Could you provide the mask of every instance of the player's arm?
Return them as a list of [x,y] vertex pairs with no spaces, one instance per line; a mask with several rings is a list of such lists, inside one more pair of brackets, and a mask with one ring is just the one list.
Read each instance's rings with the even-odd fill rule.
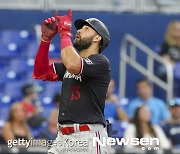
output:
[[58,16],[57,19],[59,20],[59,24],[58,28],[60,33],[61,40],[60,44],[61,50],[61,55],[62,61],[68,71],[73,74],[79,74],[82,67],[82,60],[81,58],[74,48],[72,44],[71,39],[72,33],[71,35],[72,21],[72,11],[70,10],[68,10],[68,16]]
[[35,60],[34,69],[33,78],[41,80],[45,80],[56,81],[58,78],[57,74],[55,74],[54,67],[52,63],[50,66],[49,61],[49,47],[50,43],[41,41],[37,54]]
[[56,24],[56,20],[55,17],[51,17],[46,20],[44,20],[42,27],[42,39],[36,56],[35,61],[34,69],[33,78],[41,80],[55,81],[58,80],[58,75],[56,74],[54,64],[49,65],[49,48],[51,39],[57,34],[58,30],[58,28]]
[[69,46],[67,47],[62,50],[61,51],[61,57],[64,64],[66,68],[69,72],[73,74],[78,74],[76,75],[80,74],[80,71],[82,67],[82,62],[81,58],[72,46]]

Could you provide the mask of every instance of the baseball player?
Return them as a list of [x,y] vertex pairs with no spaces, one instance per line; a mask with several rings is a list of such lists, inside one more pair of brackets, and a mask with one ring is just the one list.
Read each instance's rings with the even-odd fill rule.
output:
[[[93,137],[99,138],[99,140],[103,141],[103,137],[107,137],[106,123],[104,117],[104,108],[107,89],[111,78],[110,73],[111,72],[109,60],[103,55],[100,53],[108,46],[110,39],[110,35],[108,30],[104,23],[95,18],[91,18],[84,20],[80,19],[76,20],[74,24],[77,30],[73,44],[71,40],[72,35],[71,31],[72,27],[72,11],[68,10],[68,15],[51,17],[44,21],[42,27],[42,39],[36,56],[33,77],[40,80],[47,81],[62,81],[61,99],[59,108],[58,125],[58,134],[55,142],[48,152],[50,154],[70,153],[73,154],[77,153],[90,154],[108,154],[110,150],[109,146],[100,146],[99,141],[94,143]],[[60,43],[62,63],[57,63],[49,64],[49,55],[48,57],[49,46],[52,39],[58,32],[60,35]],[[82,148],[86,147],[86,149]]]

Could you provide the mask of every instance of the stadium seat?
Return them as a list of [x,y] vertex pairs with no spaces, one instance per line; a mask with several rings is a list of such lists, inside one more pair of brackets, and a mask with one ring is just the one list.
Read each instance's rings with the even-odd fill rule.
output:
[[34,70],[33,69],[34,63],[34,59],[24,59],[26,60],[22,59],[14,59],[10,61],[9,70],[17,72],[26,72]]
[[61,90],[62,83],[60,82],[46,82],[50,84],[46,84],[45,88],[44,89],[44,95],[46,96],[53,97],[55,93]]
[[118,138],[122,138],[124,133],[124,131],[128,124],[128,122],[122,122],[118,120],[114,120],[112,124],[113,124],[113,131],[116,133],[112,135],[114,136],[112,137]]
[[0,126],[1,128],[3,124],[2,123],[2,122],[7,120],[8,118],[9,111],[10,109],[10,105],[5,104],[1,104],[0,107],[1,105],[0,112],[0,119],[1,123],[0,121]]
[[14,102],[14,100],[15,99],[11,98],[12,97],[5,94],[6,93],[1,93],[0,96],[0,108],[7,107],[11,106],[12,102]]
[[44,85],[40,85],[44,87],[43,93],[40,95],[41,102],[43,107],[45,108],[50,107],[54,107],[53,101],[54,95],[55,93],[61,90],[61,82],[44,82]]
[[6,83],[4,90],[4,96],[10,97],[12,99],[11,102],[14,101],[18,101],[22,99],[22,95],[21,88],[25,83],[21,81],[22,82],[19,81],[15,81],[17,82]]
[[21,72],[17,72],[10,70],[0,70],[1,77],[0,78],[0,84],[4,84],[9,83],[16,81],[23,81],[25,78],[25,74]]
[[4,83],[6,79],[6,74],[5,76],[6,72],[4,69],[0,69],[0,75],[1,75],[0,79],[0,83],[3,84]]
[[49,49],[49,53],[50,57],[54,57],[59,58],[60,56],[60,49],[58,44],[51,44]]
[[34,32],[30,32],[26,30],[17,30],[11,29],[13,30],[5,30],[1,31],[1,43],[4,44],[8,44],[13,42],[19,45],[21,45],[25,43],[29,43],[31,41],[36,39],[35,34]]
[[27,72],[26,73],[26,82],[30,83],[28,82],[33,83],[37,82],[37,83],[41,81],[37,80],[36,80],[32,78],[33,71],[32,70]]
[[36,55],[38,49],[38,45],[36,41],[31,41],[33,42],[28,43],[25,49],[25,53],[24,51],[23,54],[25,57],[31,58],[34,58]]
[[22,47],[17,44],[13,42],[12,42],[8,44],[0,44],[0,56],[1,58],[5,57],[3,58],[7,58],[10,57],[8,58],[13,57],[19,57],[21,53],[22,49]]
[[8,59],[0,58],[0,70],[1,70],[8,66],[9,64],[9,60]]

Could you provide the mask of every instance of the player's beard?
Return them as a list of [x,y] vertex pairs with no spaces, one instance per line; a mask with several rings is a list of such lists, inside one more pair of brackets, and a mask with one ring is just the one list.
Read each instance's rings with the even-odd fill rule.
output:
[[93,36],[87,38],[83,38],[83,40],[80,35],[79,38],[80,39],[75,39],[73,44],[76,49],[80,52],[83,50],[87,49],[91,46],[93,38],[94,38],[94,34]]

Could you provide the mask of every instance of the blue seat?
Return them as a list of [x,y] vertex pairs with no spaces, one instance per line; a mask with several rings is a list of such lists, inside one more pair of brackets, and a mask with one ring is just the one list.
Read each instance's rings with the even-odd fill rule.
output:
[[4,93],[0,93],[0,108],[5,107],[10,107],[11,105],[15,100],[15,99],[10,96],[9,96]]
[[60,57],[60,49],[58,44],[51,44],[49,49],[49,53],[50,57],[57,57],[55,58]]
[[10,63],[9,70],[17,72],[26,72],[34,70],[33,69],[34,63],[34,59],[24,59],[26,60],[20,59],[14,59],[10,61]]
[[62,83],[60,82],[47,82],[47,83],[44,89],[44,95],[46,96],[53,97],[55,93],[61,90]]
[[16,101],[18,101],[22,99],[22,94],[21,89],[22,87],[25,83],[21,81],[22,82],[18,81],[16,82],[6,83],[4,93],[5,96],[9,96],[11,98]]
[[114,134],[113,133],[113,137],[118,138],[122,138],[126,127],[128,123],[126,122],[122,122],[118,120],[114,120],[112,124],[113,124],[113,130],[117,132]]
[[43,105],[42,108],[43,106],[42,116],[46,118],[47,120],[51,112],[55,107],[54,104],[48,105],[44,105],[43,103]]
[[8,83],[9,82],[17,82],[15,81],[19,82],[20,81],[24,81],[25,79],[25,73],[21,72],[17,72],[12,70],[7,70],[5,73],[5,75],[4,80],[5,78],[4,82]]
[[0,42],[1,40],[0,49],[0,56],[3,57],[17,57],[21,55],[21,58],[25,52],[26,54],[26,46],[30,43],[36,40],[35,32],[31,32],[26,30],[4,30],[0,32]]
[[3,44],[7,44],[8,42],[8,44],[13,42],[19,45],[21,44],[21,45],[25,43],[29,43],[31,41],[36,39],[35,34],[35,32],[30,32],[26,30],[16,30],[12,29],[14,30],[5,30],[1,31],[1,43]]
[[45,87],[44,88],[43,92],[40,94],[40,97],[42,105],[44,108],[49,107],[54,107],[53,101],[54,95],[55,93],[61,90],[61,86],[62,86],[61,82],[43,82],[43,84],[41,86]]
[[42,81],[37,80],[32,77],[33,73],[33,71],[28,71],[26,74],[26,82],[30,82],[37,83]]
[[[21,53],[27,57],[32,58],[34,58],[36,55],[38,50],[39,44],[38,45],[36,41],[32,41],[31,43],[27,44],[25,51],[26,52]],[[52,57],[60,57],[60,49],[58,44],[51,44],[49,50],[49,56]]]
[[0,103],[0,118],[2,121],[6,121],[8,118],[10,109],[10,105]]
[[53,101],[53,97],[47,96],[44,94],[42,94],[40,98],[42,107],[45,109],[49,108],[53,108],[54,106]]
[[3,84],[5,82],[6,78],[6,71],[4,69],[0,69],[0,77],[1,75],[0,79],[0,83]]
[[38,45],[36,41],[32,41],[31,43],[28,43],[23,53],[22,54],[26,57],[30,58],[34,58],[36,55],[38,48],[39,45]]
[[8,66],[9,64],[9,59],[0,58],[0,70],[1,70]]
[[0,57],[10,58],[13,57],[19,57],[21,55],[22,47],[17,44],[13,42],[14,43],[4,44],[0,44]]
[[23,74],[15,72],[15,71],[4,70],[0,70],[1,77],[0,78],[0,84],[4,84],[16,81],[20,81],[23,80]]

